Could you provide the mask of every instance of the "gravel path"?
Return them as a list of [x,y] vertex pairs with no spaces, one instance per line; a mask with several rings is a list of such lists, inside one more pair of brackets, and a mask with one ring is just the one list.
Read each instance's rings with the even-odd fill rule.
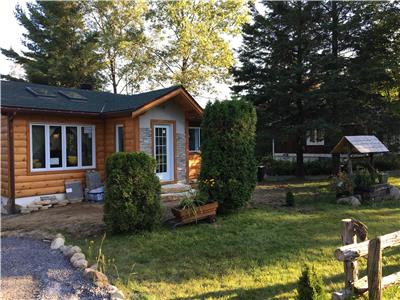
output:
[[9,299],[65,299],[69,300],[82,299],[108,299],[108,294],[104,291],[83,278],[82,272],[72,267],[68,259],[58,250],[51,250],[48,243],[24,238],[5,237],[1,239],[1,286],[0,299],[6,300]]

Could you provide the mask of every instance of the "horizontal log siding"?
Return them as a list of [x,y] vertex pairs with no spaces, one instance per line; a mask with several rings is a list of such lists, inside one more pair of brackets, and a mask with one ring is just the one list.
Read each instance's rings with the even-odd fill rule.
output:
[[109,157],[111,154],[115,153],[116,146],[115,141],[116,143],[116,125],[120,124],[123,125],[124,137],[124,152],[133,152],[137,151],[138,147],[137,136],[138,138],[138,127],[137,118],[133,119],[130,115],[126,117],[119,117],[109,118],[105,120],[105,158]]
[[1,115],[1,195],[5,197],[9,197],[10,190],[9,189],[9,152],[8,129],[8,117],[5,115]]
[[201,161],[201,157],[200,153],[190,152],[189,155],[189,181],[191,182],[199,178],[200,173]]
[[16,114],[14,121],[14,127],[15,175],[16,198],[49,194],[64,193],[65,189],[64,184],[65,180],[76,179],[81,181],[84,186],[85,182],[85,174],[86,170],[69,170],[41,172],[30,172],[30,163],[29,126],[30,122],[39,122],[78,125],[83,124],[96,126],[96,170],[98,170],[103,180],[104,178],[104,120],[91,118],[76,117],[50,116],[40,115]]

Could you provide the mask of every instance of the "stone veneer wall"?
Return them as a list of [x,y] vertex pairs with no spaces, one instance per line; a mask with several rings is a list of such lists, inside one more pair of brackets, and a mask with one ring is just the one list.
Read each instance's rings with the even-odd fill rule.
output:
[[144,152],[149,155],[152,156],[152,138],[151,129],[149,128],[140,128],[140,151]]
[[[175,156],[176,154],[177,174],[177,180],[180,182],[187,182],[186,173],[186,165],[187,161],[186,154],[186,144],[185,146],[186,141],[185,134],[177,133],[176,136],[177,139],[176,144],[176,151]],[[150,128],[140,128],[140,151],[144,152],[152,157],[152,137]]]

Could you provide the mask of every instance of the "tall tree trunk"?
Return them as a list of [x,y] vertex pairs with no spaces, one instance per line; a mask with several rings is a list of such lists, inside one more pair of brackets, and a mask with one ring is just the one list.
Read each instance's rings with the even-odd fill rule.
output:
[[305,177],[304,162],[304,137],[300,136],[297,137],[296,146],[296,176],[300,178],[304,178]]
[[[338,56],[338,10],[336,1],[331,1],[331,14],[332,28],[331,32],[332,36],[331,43],[332,53],[332,57],[334,61],[333,66],[336,75],[338,74],[337,71],[338,66],[337,62]],[[340,169],[340,154],[332,154],[332,173],[335,175],[339,173]],[[336,96],[334,96],[333,103],[333,114],[336,118],[338,111],[337,106],[337,101]],[[333,137],[331,146],[333,147],[336,139]],[[336,134],[333,135],[336,136]]]

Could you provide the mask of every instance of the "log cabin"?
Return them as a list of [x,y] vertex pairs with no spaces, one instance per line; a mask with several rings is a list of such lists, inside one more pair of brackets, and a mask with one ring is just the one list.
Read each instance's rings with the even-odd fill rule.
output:
[[181,86],[174,86],[138,94],[128,95],[115,94],[84,89],[67,88],[13,81],[1,81],[1,194],[2,206],[14,210],[16,204],[23,206],[35,201],[41,196],[65,197],[65,180],[80,180],[85,187],[85,171],[97,169],[103,181],[105,174],[105,160],[113,153],[121,151],[131,152],[141,151],[156,158],[156,173],[162,184],[189,183],[195,181],[199,173],[200,163],[200,126],[203,110],[191,95]]

